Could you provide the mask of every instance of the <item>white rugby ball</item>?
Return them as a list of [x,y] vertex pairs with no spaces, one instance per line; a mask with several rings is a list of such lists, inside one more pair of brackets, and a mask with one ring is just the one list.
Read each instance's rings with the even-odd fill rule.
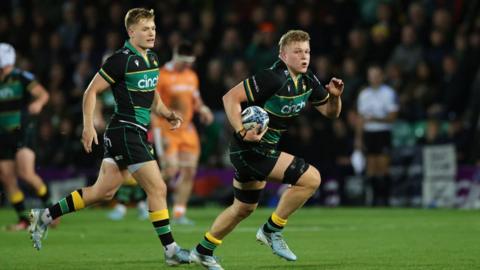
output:
[[258,106],[251,106],[244,109],[241,114],[242,118],[242,122],[245,129],[249,130],[253,128],[258,125],[260,126],[259,132],[262,132],[268,127],[269,119],[268,113],[262,108]]

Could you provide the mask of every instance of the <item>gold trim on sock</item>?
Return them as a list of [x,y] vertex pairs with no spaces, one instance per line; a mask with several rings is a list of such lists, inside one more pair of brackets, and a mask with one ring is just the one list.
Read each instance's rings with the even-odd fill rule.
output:
[[75,191],[71,193],[74,206],[75,210],[76,211],[80,210],[84,208],[85,208],[85,204],[82,197],[81,196],[78,191]]
[[24,195],[22,191],[18,191],[14,193],[9,196],[9,199],[12,204],[15,204],[20,202],[24,200]]
[[41,196],[40,197],[44,196],[47,192],[47,187],[46,185],[42,185],[37,191],[37,196]]
[[274,223],[279,226],[282,227],[284,227],[287,223],[287,219],[283,219],[276,214],[277,213],[272,213],[272,216],[271,216],[273,223]]
[[162,209],[164,210],[159,210],[154,212],[150,212],[149,215],[150,221],[153,222],[168,219],[169,217],[168,209]]
[[218,246],[219,245],[222,243],[222,240],[218,239],[215,237],[209,232],[208,231],[205,235],[205,236],[207,239],[209,241]]

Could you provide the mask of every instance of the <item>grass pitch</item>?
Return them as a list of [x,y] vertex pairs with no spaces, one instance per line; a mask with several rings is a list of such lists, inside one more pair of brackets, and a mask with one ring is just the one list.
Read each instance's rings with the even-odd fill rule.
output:
[[[259,209],[233,232],[216,251],[225,269],[356,269],[480,269],[480,215],[479,211],[402,209],[342,209],[304,208],[290,218],[284,234],[291,248],[298,257],[298,262],[288,262],[275,257],[267,247],[259,245],[255,240],[256,230],[268,217],[273,209]],[[167,269],[163,262],[162,248],[149,222],[136,220],[136,209],[130,209],[125,220],[116,222],[106,219],[106,209],[89,209],[63,218],[58,228],[51,229],[41,251],[34,250],[26,232],[12,232],[0,231],[0,269]],[[189,209],[189,216],[198,223],[194,226],[172,226],[175,240],[184,247],[189,248],[196,245],[221,209],[217,208]],[[12,209],[1,209],[0,214],[0,226],[16,220]],[[195,265],[174,268],[179,269],[202,269]]]

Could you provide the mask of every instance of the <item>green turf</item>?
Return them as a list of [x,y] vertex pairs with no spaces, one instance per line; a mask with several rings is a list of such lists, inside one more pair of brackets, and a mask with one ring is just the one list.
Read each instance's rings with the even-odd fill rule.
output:
[[[256,229],[262,224],[271,212],[271,209],[259,209],[226,238],[223,245],[217,250],[216,255],[220,256],[225,269],[403,269],[480,269],[480,213],[476,211],[446,210],[380,209],[333,209],[305,208],[290,218],[285,234],[290,247],[298,256],[298,262],[287,262],[274,256],[269,249],[256,243],[255,238]],[[148,221],[137,221],[135,209],[131,210],[125,220],[118,222],[110,221],[105,218],[106,210],[92,209],[64,217],[59,227],[49,231],[48,239],[44,243],[44,248],[39,252],[34,250],[26,232],[15,233],[0,231],[0,269],[164,269],[162,248]],[[192,247],[199,240],[214,218],[221,210],[216,207],[206,209],[191,209],[189,214],[197,223],[195,227],[173,226],[176,241],[185,247]],[[0,210],[0,226],[14,220],[13,210]],[[174,269],[201,269],[194,265]]]

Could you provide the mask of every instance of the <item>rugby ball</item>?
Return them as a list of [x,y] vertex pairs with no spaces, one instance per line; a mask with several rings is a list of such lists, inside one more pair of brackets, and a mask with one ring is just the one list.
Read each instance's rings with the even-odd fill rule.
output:
[[268,126],[269,121],[269,117],[267,112],[262,108],[258,106],[251,106],[244,109],[241,114],[242,118],[242,122],[245,129],[249,130],[253,128],[258,125],[260,126],[259,133],[263,132]]

